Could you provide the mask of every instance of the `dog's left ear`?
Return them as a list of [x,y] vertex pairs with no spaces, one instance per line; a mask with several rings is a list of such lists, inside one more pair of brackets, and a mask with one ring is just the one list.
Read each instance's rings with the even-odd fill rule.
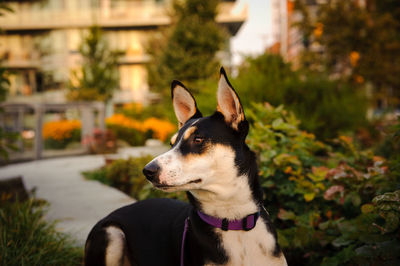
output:
[[239,131],[240,129],[239,127],[240,123],[246,121],[243,109],[239,98],[237,94],[231,85],[228,79],[225,71],[223,67],[221,67],[220,72],[220,77],[218,85],[217,100],[218,103],[217,110],[218,111],[223,114],[226,123],[234,129]]

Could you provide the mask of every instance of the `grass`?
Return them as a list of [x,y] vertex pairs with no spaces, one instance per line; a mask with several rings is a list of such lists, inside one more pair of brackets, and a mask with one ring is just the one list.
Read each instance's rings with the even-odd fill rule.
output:
[[20,266],[27,265],[82,265],[83,257],[83,250],[75,245],[74,242],[68,235],[55,231],[55,223],[50,223],[44,220],[45,208],[45,204],[41,203],[36,200],[31,199],[23,202],[0,202],[0,265],[4,265],[11,266],[16,265]]

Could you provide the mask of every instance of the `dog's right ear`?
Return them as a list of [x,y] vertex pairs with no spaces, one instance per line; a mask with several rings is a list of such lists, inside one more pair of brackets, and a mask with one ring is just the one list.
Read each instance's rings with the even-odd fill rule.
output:
[[202,117],[202,113],[198,110],[196,102],[192,95],[185,87],[180,81],[174,80],[171,85],[171,93],[174,110],[179,123],[179,128],[181,128],[189,119]]

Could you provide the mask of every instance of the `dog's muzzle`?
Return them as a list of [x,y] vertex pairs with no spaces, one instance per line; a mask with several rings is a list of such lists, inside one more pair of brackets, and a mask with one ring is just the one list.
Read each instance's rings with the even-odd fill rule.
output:
[[153,161],[146,165],[143,170],[143,173],[150,182],[157,182],[160,174],[160,167],[157,163]]

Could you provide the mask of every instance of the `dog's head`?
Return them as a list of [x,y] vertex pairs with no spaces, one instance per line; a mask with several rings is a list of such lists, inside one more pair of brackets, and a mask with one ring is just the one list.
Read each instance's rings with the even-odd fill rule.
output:
[[240,178],[243,173],[243,165],[246,164],[248,149],[245,143],[245,139],[249,128],[240,100],[227,78],[225,71],[221,68],[217,94],[217,100],[218,104],[216,112],[210,116],[204,118],[197,107],[195,99],[182,83],[176,81],[172,82],[171,91],[174,110],[179,123],[179,130],[171,139],[171,150],[157,157],[145,166],[143,171],[148,180],[157,188],[166,191],[195,190],[204,190],[218,193],[224,190],[227,184],[237,182],[234,178]]

